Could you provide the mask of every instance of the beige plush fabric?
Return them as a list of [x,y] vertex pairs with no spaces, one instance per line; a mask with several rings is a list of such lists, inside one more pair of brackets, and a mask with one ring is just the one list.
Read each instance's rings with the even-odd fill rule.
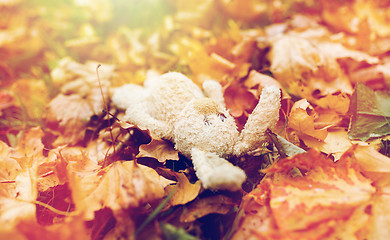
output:
[[150,130],[153,134],[161,138],[169,140],[175,143],[175,147],[185,156],[192,159],[196,173],[205,188],[216,190],[221,189],[236,191],[245,180],[245,172],[224,159],[232,155],[238,156],[257,150],[266,140],[265,132],[268,128],[272,129],[278,121],[280,105],[280,90],[275,87],[264,87],[259,103],[249,117],[243,131],[239,133],[234,119],[225,108],[221,86],[218,82],[210,80],[203,83],[203,91],[187,77],[180,73],[171,72],[153,78],[147,79],[144,87],[132,84],[128,84],[116,89],[112,97],[113,103],[119,108],[126,109],[126,120],[131,123]]

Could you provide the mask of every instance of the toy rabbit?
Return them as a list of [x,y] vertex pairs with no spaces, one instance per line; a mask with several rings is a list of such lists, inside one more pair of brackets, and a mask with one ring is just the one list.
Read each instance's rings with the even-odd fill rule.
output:
[[173,142],[177,150],[192,160],[196,174],[204,188],[215,190],[227,190],[234,191],[239,190],[246,177],[245,172],[225,159],[231,155],[239,156],[245,153],[250,153],[260,147],[266,140],[265,132],[268,128],[272,129],[276,124],[279,118],[280,100],[280,90],[276,87],[267,87],[263,89],[260,100],[247,121],[243,130],[239,133],[234,119],[225,108],[221,84],[215,81],[209,80],[203,83],[203,91],[187,77],[180,73],[170,72],[160,76],[146,79],[144,87],[133,84],[127,84],[116,89],[112,98],[113,104],[119,108],[126,109],[125,119],[131,123],[148,129],[156,136]]

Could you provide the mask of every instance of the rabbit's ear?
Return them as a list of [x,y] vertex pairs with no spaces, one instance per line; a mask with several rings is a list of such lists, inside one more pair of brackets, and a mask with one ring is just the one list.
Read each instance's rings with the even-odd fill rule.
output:
[[203,84],[202,86],[206,96],[214,100],[217,104],[223,108],[226,108],[225,100],[224,100],[222,87],[219,82],[212,80],[206,80]]
[[254,150],[262,145],[267,139],[267,137],[265,133],[267,129],[272,130],[276,125],[279,119],[279,111],[281,103],[280,102],[281,96],[280,89],[274,86],[270,86],[263,89],[259,102],[253,111],[251,115],[249,115],[247,122],[242,130],[237,143],[234,148],[234,155],[239,156],[243,154]]

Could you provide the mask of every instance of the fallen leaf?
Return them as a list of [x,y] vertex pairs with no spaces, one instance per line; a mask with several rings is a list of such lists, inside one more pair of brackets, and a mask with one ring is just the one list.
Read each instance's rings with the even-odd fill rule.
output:
[[122,162],[118,161],[97,172],[85,173],[81,175],[76,172],[69,172],[69,184],[72,190],[72,197],[76,208],[75,211],[83,214],[86,219],[93,219],[95,211],[108,207],[115,212],[132,207],[137,207],[144,203],[161,199],[164,195],[164,187],[171,182],[164,180],[152,169],[142,165],[138,165],[132,161]]
[[[300,154],[290,158],[281,160],[265,171],[271,176],[262,182],[254,192],[244,199],[240,209],[244,212],[237,221],[240,226],[232,239],[239,239],[245,236],[255,236],[260,239],[300,239],[304,238],[317,239],[339,236],[340,231],[345,230],[344,235],[350,237],[357,233],[369,223],[369,214],[360,211],[370,204],[371,198],[375,193],[375,189],[371,184],[371,180],[364,177],[359,170],[351,155],[346,155],[336,163],[313,150]],[[300,177],[294,177],[289,173],[293,168],[298,168],[304,174]],[[245,213],[249,213],[248,223]],[[337,225],[337,234],[333,235]],[[257,218],[257,224],[253,224]],[[260,215],[262,212],[265,216]]]
[[248,77],[244,83],[249,89],[253,89],[253,88],[257,89],[257,95],[255,96],[260,96],[261,92],[262,89],[267,86],[274,86],[281,89],[282,91],[282,99],[289,99],[291,98],[288,93],[284,90],[281,84],[275,79],[267,75],[258,72],[254,70],[251,70]]
[[335,59],[323,53],[319,47],[313,42],[300,37],[286,36],[282,36],[274,41],[272,44],[272,49],[269,56],[271,62],[270,71],[274,74],[275,78],[279,80],[290,93],[301,96],[292,86],[302,79],[303,81],[309,77],[307,76],[319,75],[326,79],[329,82],[334,80],[338,75],[341,70]]
[[319,140],[324,140],[327,135],[327,129],[315,129],[314,125],[315,119],[315,112],[313,107],[309,103],[305,98],[294,103],[288,118],[288,124],[287,126],[297,131],[298,135],[308,135],[315,138]]
[[226,104],[226,106],[232,116],[237,118],[240,117],[245,114],[247,115],[253,110],[257,103],[257,100],[255,96],[246,88],[234,82],[234,83],[229,84],[224,90],[224,96]]
[[226,14],[236,19],[246,21],[250,21],[260,17],[266,14],[267,8],[266,3],[261,2],[257,2],[252,0],[241,2],[222,0],[218,0],[219,4],[221,5],[224,12]]
[[330,109],[340,114],[346,114],[348,110],[350,103],[350,99],[348,95],[344,93],[336,93],[334,94],[330,94],[315,101],[316,105],[324,109]]
[[369,172],[375,172],[379,173],[386,172],[386,173],[390,172],[390,158],[380,153],[373,147],[369,145],[367,146],[360,145],[356,145],[351,148],[351,150],[355,156],[357,161],[363,170]]
[[182,205],[186,204],[189,202],[193,201],[199,194],[202,188],[200,181],[196,181],[195,183],[190,183],[188,179],[184,173],[176,173],[177,184],[173,185],[169,185],[165,188],[165,192],[169,194],[171,191],[175,191],[172,197],[170,198],[169,203],[171,206]]
[[319,141],[316,139],[309,137],[303,137],[301,138],[304,142],[307,147],[311,148],[316,149],[320,151],[333,156],[335,160],[339,160],[342,155],[353,145],[348,137],[347,131],[346,131],[342,129],[341,130],[329,131],[326,137],[323,141]]
[[72,218],[68,218],[65,222],[56,224],[49,226],[43,226],[32,221],[23,221],[19,223],[16,229],[26,237],[26,239],[32,240],[45,239],[71,240],[76,240],[89,239],[89,233],[86,227],[83,219],[79,217],[74,217]]
[[187,206],[183,212],[180,217],[180,221],[186,223],[195,221],[195,220],[212,213],[227,214],[235,205],[234,201],[230,198],[226,196],[222,195],[217,195],[208,197],[198,199]]
[[79,142],[84,139],[85,133],[85,129],[90,119],[94,114],[94,112],[87,101],[78,95],[66,95],[60,94],[51,101],[48,106],[48,114],[46,117],[46,122],[48,126],[52,129],[57,130],[61,133],[62,141],[66,143],[75,144]]
[[155,158],[159,160],[159,162],[165,163],[166,160],[179,160],[178,152],[175,148],[174,150],[174,146],[172,143],[165,140],[159,139],[155,139],[153,138],[150,143],[141,145],[139,149],[139,155],[138,153],[137,158],[142,157],[150,157]]
[[49,99],[49,93],[48,89],[43,80],[31,79],[22,79],[17,81],[12,85],[11,89],[15,94],[18,98],[23,106],[22,106],[29,118],[40,121],[45,109],[45,106]]

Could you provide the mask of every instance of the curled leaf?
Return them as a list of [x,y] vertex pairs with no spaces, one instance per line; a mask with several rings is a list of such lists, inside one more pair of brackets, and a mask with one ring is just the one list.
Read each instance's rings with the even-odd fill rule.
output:
[[234,201],[230,198],[226,196],[222,195],[215,195],[213,196],[207,197],[199,199],[190,204],[186,210],[184,210],[180,217],[180,221],[186,223],[195,221],[195,220],[212,213],[225,214],[229,212],[235,205]]
[[313,107],[308,103],[306,99],[302,99],[294,103],[294,104],[289,115],[288,127],[292,128],[297,131],[298,134],[310,136],[320,140],[324,140],[327,135],[327,129],[316,129],[314,124],[315,120],[315,112]]

